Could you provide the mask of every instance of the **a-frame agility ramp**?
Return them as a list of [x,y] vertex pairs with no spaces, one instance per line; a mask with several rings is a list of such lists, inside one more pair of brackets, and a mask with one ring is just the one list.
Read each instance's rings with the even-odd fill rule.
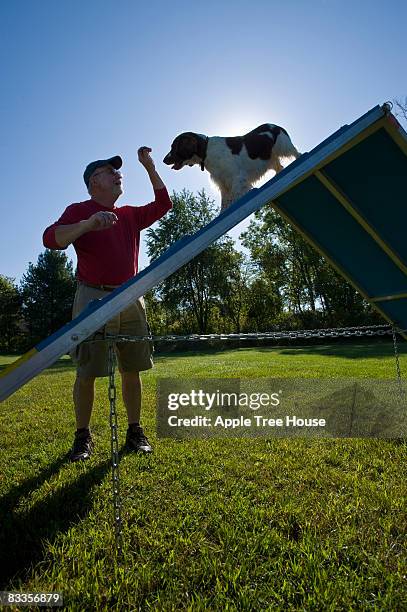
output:
[[388,321],[401,330],[407,330],[407,135],[392,114],[390,104],[385,104],[374,108],[351,124],[344,126],[310,152],[303,155],[260,188],[252,190],[194,235],[185,237],[171,246],[164,254],[136,276],[104,298],[91,303],[79,316],[36,346],[0,373],[0,401],[5,399],[68,351],[87,338],[128,305],[166,278],[251,214],[269,203],[306,238]]

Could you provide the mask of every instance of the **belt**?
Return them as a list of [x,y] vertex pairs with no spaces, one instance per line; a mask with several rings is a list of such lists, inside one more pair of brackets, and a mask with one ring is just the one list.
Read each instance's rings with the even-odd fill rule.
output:
[[98,289],[103,291],[110,292],[114,291],[118,286],[100,285],[95,285],[87,283],[81,282],[77,283],[88,287]]

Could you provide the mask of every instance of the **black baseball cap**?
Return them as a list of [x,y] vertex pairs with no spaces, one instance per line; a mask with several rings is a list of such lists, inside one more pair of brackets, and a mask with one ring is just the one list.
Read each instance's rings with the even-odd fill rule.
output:
[[97,160],[89,163],[86,168],[83,175],[84,181],[87,187],[89,187],[89,182],[90,178],[97,168],[102,167],[110,164],[113,168],[118,169],[122,167],[123,162],[121,156],[115,156],[108,159],[102,160]]

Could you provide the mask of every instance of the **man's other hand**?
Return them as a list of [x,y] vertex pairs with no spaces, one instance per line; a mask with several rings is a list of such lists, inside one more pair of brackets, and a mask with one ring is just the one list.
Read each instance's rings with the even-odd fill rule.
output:
[[118,219],[115,213],[107,211],[101,211],[92,215],[87,221],[87,227],[88,231],[97,231],[106,229],[112,226],[117,223]]

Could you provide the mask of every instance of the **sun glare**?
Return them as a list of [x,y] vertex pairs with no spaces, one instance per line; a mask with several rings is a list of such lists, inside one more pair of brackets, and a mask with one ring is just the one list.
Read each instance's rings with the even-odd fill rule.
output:
[[212,179],[211,178],[209,173],[206,173],[208,181],[209,189],[212,194],[212,195],[221,197],[221,194],[219,189]]
[[255,116],[246,116],[234,113],[230,113],[229,115],[222,117],[217,117],[213,124],[213,135],[226,136],[241,136],[252,130],[259,125],[266,122],[266,120]]

